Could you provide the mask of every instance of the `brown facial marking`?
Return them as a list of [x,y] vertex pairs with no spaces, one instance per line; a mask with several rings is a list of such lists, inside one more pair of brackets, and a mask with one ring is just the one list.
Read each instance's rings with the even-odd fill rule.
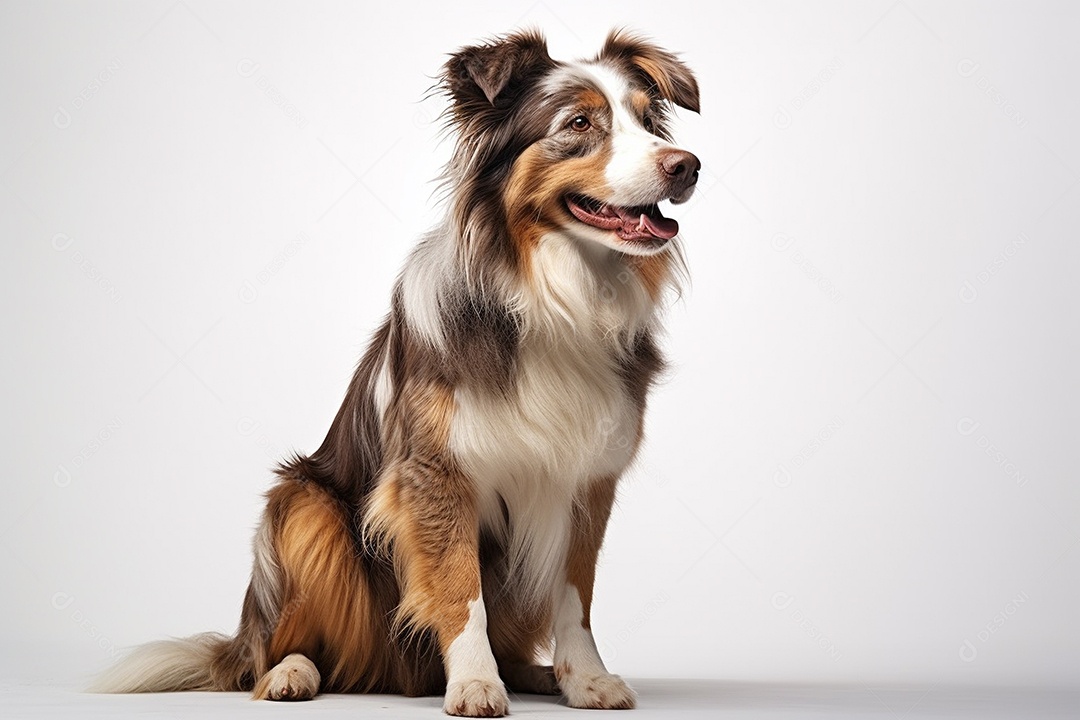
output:
[[644,115],[646,111],[650,108],[652,102],[648,94],[643,91],[638,89],[633,89],[627,98],[634,112],[634,116],[638,118]]
[[579,193],[602,199],[610,195],[611,191],[605,180],[605,170],[611,154],[610,145],[605,142],[597,151],[583,157],[573,157],[554,162],[541,143],[535,144],[525,151],[515,163],[506,192],[505,201],[511,236],[525,254],[535,247],[542,235],[562,225],[567,215],[563,201],[564,196],[569,192]]
[[603,95],[594,89],[590,88],[584,88],[577,94],[577,109],[584,110],[597,110],[606,107],[607,103]]

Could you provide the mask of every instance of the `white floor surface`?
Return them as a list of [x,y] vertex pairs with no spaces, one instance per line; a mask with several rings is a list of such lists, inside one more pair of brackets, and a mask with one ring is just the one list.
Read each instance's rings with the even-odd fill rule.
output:
[[[742,683],[711,680],[629,679],[640,695],[637,711],[616,713],[618,718],[628,720],[656,720],[675,717],[736,718],[740,720],[814,718],[920,720],[952,718],[979,720],[1054,718],[1080,718],[1080,688],[1003,688],[938,685],[899,686]],[[389,718],[438,720],[442,716],[440,697],[410,698],[381,695],[322,695],[312,701],[300,703],[253,702],[241,693],[187,693],[123,696],[91,695],[55,686],[8,684],[0,686],[0,718],[125,718],[142,716],[209,719],[248,717],[301,719],[306,718]],[[522,718],[583,718],[591,720],[604,716],[597,712],[567,708],[559,699],[528,695],[511,696],[511,716]]]

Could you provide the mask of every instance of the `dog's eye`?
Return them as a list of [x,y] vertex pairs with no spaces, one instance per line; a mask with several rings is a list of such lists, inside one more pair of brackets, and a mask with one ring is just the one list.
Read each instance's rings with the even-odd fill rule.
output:
[[570,128],[577,132],[583,132],[589,130],[591,127],[591,123],[587,117],[583,115],[579,115],[570,122]]
[[643,119],[643,125],[646,130],[651,133],[654,131],[654,125],[653,121],[651,117],[645,116]]

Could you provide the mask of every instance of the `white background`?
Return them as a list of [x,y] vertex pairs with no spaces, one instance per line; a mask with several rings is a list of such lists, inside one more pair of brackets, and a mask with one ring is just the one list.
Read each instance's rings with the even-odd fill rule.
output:
[[329,426],[356,360],[387,307],[390,286],[414,238],[436,220],[431,184],[450,148],[436,136],[440,100],[423,98],[447,52],[477,39],[530,24],[546,30],[554,57],[591,56],[613,24],[637,28],[680,53],[701,81],[703,114],[680,113],[676,136],[705,162],[699,196],[671,213],[681,221],[694,282],[668,314],[671,378],[654,393],[640,465],[623,486],[600,571],[594,626],[609,666],[624,675],[742,680],[1069,683],[1080,663],[1080,492],[1077,481],[1077,232],[1080,210],[1079,7],[1075,4],[882,2],[527,4],[307,3],[295,6],[167,0],[140,4],[10,3],[0,5],[0,206],[5,492],[0,508],[0,573],[4,579],[0,669],[6,677],[75,683],[102,667],[122,648],[154,638],[235,627],[250,565],[250,539],[273,463],[289,450],[313,451]]

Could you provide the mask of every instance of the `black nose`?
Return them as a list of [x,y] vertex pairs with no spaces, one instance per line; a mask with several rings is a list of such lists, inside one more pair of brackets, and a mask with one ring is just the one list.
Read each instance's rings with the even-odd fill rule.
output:
[[696,183],[701,165],[699,159],[691,153],[681,150],[666,150],[659,158],[659,164],[661,169],[671,183],[673,187],[680,191],[687,189]]

